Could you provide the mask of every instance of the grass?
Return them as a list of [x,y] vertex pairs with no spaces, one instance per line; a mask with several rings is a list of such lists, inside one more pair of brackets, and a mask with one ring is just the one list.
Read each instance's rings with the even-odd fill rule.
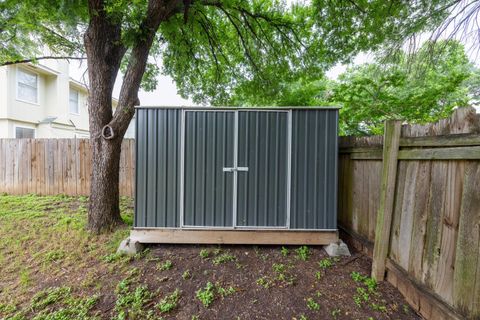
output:
[[128,280],[124,280],[118,284],[116,292],[117,294],[117,299],[115,305],[115,311],[117,312],[116,319],[120,320],[123,319],[136,319],[149,318],[152,316],[149,311],[144,311],[144,305],[150,301],[153,295],[146,286],[142,285],[132,288]]
[[[0,244],[0,268],[4,285],[0,291],[0,318],[7,317],[25,318],[30,309],[40,318],[68,319],[74,316],[73,308],[77,308],[79,313],[86,312],[94,302],[93,296],[81,297],[74,297],[74,292],[64,287],[60,289],[53,286],[38,292],[32,301],[30,291],[37,291],[36,287],[43,277],[55,278],[68,270],[69,274],[84,274],[90,264],[98,265],[108,270],[110,264],[114,269],[123,264],[121,258],[112,255],[121,240],[127,236],[129,232],[127,228],[119,229],[114,234],[93,236],[85,230],[88,199],[84,197],[25,195],[21,196],[1,195],[0,200],[0,232],[2,240]],[[132,222],[133,212],[131,206],[131,199],[121,198],[122,217],[127,224]],[[46,304],[50,301],[54,304],[61,305],[63,311],[58,310],[58,306],[51,311]],[[18,291],[17,287],[24,288]]]

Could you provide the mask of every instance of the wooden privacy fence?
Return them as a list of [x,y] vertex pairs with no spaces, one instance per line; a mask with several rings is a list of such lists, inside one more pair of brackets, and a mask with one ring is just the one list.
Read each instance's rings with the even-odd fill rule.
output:
[[426,319],[480,319],[480,120],[473,108],[457,109],[451,118],[429,125],[402,125],[394,121],[387,123],[384,137],[379,136],[362,138],[346,137],[340,139],[339,210],[339,224],[350,240],[373,257],[372,276],[382,280],[386,273],[387,280],[397,287],[411,305]]
[[[11,194],[23,194],[34,193],[44,195],[64,194],[69,195],[89,195],[90,191],[91,157],[89,139],[0,139],[0,192],[5,192]],[[120,195],[134,197],[134,140],[129,139],[123,141],[120,165]]]

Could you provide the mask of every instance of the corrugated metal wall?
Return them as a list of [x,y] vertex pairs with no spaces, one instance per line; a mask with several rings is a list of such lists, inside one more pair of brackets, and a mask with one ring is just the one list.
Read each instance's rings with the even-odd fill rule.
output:
[[[337,169],[337,134],[338,110],[332,109],[293,110],[291,114],[291,159],[288,155],[289,141],[289,113],[284,111],[251,110],[247,111],[238,110],[221,111],[211,109],[205,110],[185,110],[183,204],[185,226],[232,227],[236,215],[236,225],[240,227],[289,227],[293,229],[336,229]],[[137,110],[137,139],[135,227],[180,227],[181,167],[181,123],[182,108],[146,108]],[[234,173],[222,171],[223,167],[235,167],[235,151],[237,147],[237,167],[249,167],[247,172],[236,172],[237,180],[235,185]],[[289,159],[291,176],[288,177]],[[290,203],[290,216],[288,216],[288,203]],[[235,136],[236,128],[238,134],[236,142]],[[289,199],[289,179],[291,187]]]
[[191,226],[206,226],[225,227],[234,225],[232,212],[233,204],[233,175],[223,171],[223,167],[234,167],[234,112],[198,111],[186,111],[185,116],[185,153],[184,164],[185,172],[184,205],[184,225]]
[[180,161],[180,133],[181,109],[138,109],[136,119],[136,148],[137,156],[136,161],[135,218],[135,227],[179,227]]
[[288,112],[256,111],[239,111],[238,122],[238,167],[249,167],[247,172],[238,171],[237,226],[249,226],[286,227],[287,219],[287,199],[288,121]]
[[337,229],[336,219],[337,179],[337,167],[338,147],[337,142],[338,110],[299,110],[292,113],[292,146],[291,217],[291,228],[300,229]]

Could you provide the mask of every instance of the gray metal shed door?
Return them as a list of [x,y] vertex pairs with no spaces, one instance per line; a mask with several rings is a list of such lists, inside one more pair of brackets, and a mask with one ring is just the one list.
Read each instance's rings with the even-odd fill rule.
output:
[[203,226],[226,227],[233,226],[233,216],[232,212],[233,204],[234,180],[232,175],[223,172],[223,167],[234,167],[234,139],[235,113],[231,111],[186,111],[185,119],[184,178],[184,226]]
[[199,111],[185,111],[184,180],[184,227],[246,227],[250,228],[269,227],[279,227],[283,228],[287,227],[288,195],[288,111]]
[[288,184],[287,180],[288,164],[288,112],[259,111],[239,111],[238,120],[238,167],[248,167],[248,171],[238,171],[237,226],[262,227],[285,227],[287,223],[287,194]]

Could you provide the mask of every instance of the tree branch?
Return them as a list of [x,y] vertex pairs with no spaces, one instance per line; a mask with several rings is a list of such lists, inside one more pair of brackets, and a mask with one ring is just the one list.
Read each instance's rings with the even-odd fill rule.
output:
[[160,0],[149,0],[146,15],[141,25],[140,29],[145,31],[144,36],[138,38],[132,49],[131,55],[120,91],[118,106],[109,125],[122,137],[128,127],[129,123],[135,113],[134,106],[139,104],[138,93],[146,66],[150,51],[152,45],[157,31],[162,21],[165,21],[178,12],[177,9],[182,0],[171,0],[167,3]]
[[34,62],[40,60],[52,59],[55,60],[84,60],[88,59],[86,57],[66,56],[43,56],[39,57],[34,57],[36,58],[17,60],[0,63],[0,67],[3,66],[12,65],[17,64]]
[[355,6],[361,13],[365,14],[367,12],[362,8],[353,0],[348,0],[351,4]]

